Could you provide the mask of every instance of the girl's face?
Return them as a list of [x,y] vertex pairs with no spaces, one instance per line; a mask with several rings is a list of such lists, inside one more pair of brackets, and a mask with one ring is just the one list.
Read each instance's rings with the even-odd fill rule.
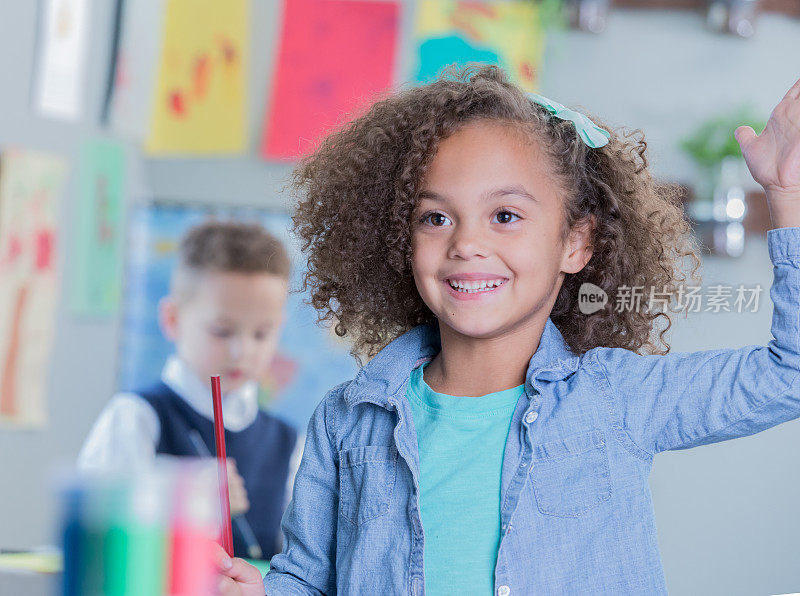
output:
[[509,125],[487,121],[479,121],[468,124],[442,142],[423,182],[421,197],[412,217],[412,268],[417,289],[426,304],[438,319],[443,334],[446,327],[460,335],[476,338],[496,338],[527,329],[541,328],[555,301],[565,273],[573,273],[582,269],[591,256],[587,227],[572,233],[562,242],[562,191],[550,174],[550,164],[534,141]]

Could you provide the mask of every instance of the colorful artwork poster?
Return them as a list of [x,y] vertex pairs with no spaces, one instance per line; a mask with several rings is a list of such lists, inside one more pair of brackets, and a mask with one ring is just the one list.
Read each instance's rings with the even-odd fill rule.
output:
[[42,427],[46,422],[45,401],[59,290],[56,263],[58,207],[65,171],[65,164],[55,157],[21,150],[7,150],[0,157],[0,425],[12,427]]
[[366,108],[375,96],[390,87],[395,59],[399,6],[397,2],[356,0],[284,0],[281,38],[276,69],[271,86],[271,96],[262,134],[261,155],[268,159],[284,160],[296,158],[308,152],[325,132]]
[[72,121],[79,119],[83,108],[88,38],[90,4],[88,0],[47,0],[39,4],[41,9],[36,92],[34,103],[36,109],[41,115]]
[[[305,268],[305,260],[294,237],[289,235],[289,215],[257,209],[215,208],[157,203],[137,207],[131,212],[128,235],[129,254],[126,269],[126,289],[123,301],[123,326],[119,372],[119,390],[133,391],[159,378],[166,358],[173,350],[172,345],[161,335],[157,318],[157,303],[167,292],[180,238],[192,227],[210,218],[239,220],[259,223],[282,240],[289,251],[293,265],[290,288],[299,288]],[[308,295],[293,291],[288,298],[285,324],[277,355],[261,380],[260,402],[264,408],[279,415],[303,432],[314,409],[327,392],[336,385],[354,377],[358,370],[356,362],[349,354],[349,346],[330,329],[317,324],[316,311],[304,302]]]
[[94,140],[87,143],[83,148],[79,181],[79,193],[74,214],[72,259],[70,257],[70,306],[72,313],[78,316],[101,317],[116,314],[121,294],[124,202],[124,152],[122,146],[112,141]]
[[246,148],[247,59],[249,50],[249,0],[170,0],[165,3],[160,61],[154,93],[149,134],[145,142],[145,150],[153,155],[242,153]]
[[540,19],[540,9],[533,1],[517,0],[500,0],[492,2],[448,0],[421,0],[418,6],[415,35],[418,52],[415,78],[418,83],[426,83],[436,78],[443,67],[455,63],[479,62],[499,65],[507,71],[515,82],[528,92],[536,91],[537,72],[543,56],[545,36]]

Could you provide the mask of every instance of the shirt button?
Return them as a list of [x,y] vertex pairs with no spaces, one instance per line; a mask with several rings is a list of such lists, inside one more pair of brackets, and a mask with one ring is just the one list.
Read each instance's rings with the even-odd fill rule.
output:
[[531,411],[526,414],[525,418],[525,422],[529,423],[529,424],[533,422],[537,419],[538,415],[538,413],[534,411]]
[[418,578],[414,578],[413,583],[413,595],[416,596],[420,596],[422,592],[421,580]]
[[509,586],[505,585],[503,585],[498,588],[498,596],[507,596],[510,594],[510,590]]

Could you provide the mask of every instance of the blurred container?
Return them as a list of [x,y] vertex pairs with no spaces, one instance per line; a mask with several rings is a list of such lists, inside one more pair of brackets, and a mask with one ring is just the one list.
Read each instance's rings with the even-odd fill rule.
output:
[[759,9],[759,0],[712,0],[709,4],[706,21],[709,28],[720,33],[729,33],[744,38],[749,38],[755,33],[756,21]]
[[609,0],[567,0],[566,5],[570,26],[575,28],[593,33],[599,33],[605,30],[606,27],[610,3]]
[[175,479],[172,502],[170,545],[171,572],[169,579],[169,596],[191,596],[195,594],[212,594],[215,589],[216,570],[213,558],[213,545],[221,531],[220,509],[214,496],[218,495],[216,465],[215,460],[199,459],[185,464]]
[[64,556],[61,595],[66,596],[209,596],[214,593],[216,570],[213,558],[214,543],[219,534],[220,522],[217,507],[216,467],[213,461],[188,458],[159,461],[149,470],[127,475],[115,473],[72,476],[61,488],[61,540]]
[[[738,201],[727,201],[727,208],[723,208],[723,217],[719,219],[715,218],[713,202],[697,198],[691,187],[682,185],[685,190],[684,208],[691,223],[694,234],[700,242],[705,253],[723,256],[739,256],[743,251],[748,237],[764,237],[767,231],[772,228],[771,219],[764,191],[747,191],[744,195],[744,208],[738,205]],[[736,215],[739,211],[743,211],[741,217],[729,218],[728,214]],[[730,197],[737,198],[738,193],[731,193]]]

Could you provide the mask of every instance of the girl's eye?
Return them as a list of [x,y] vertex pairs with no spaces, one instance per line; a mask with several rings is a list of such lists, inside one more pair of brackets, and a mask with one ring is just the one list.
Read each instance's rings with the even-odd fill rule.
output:
[[211,334],[216,337],[221,338],[227,338],[231,336],[231,330],[225,328],[211,327]]
[[[503,224],[512,223],[520,218],[515,214],[509,211],[504,210],[497,213],[496,218],[499,223]],[[515,217],[517,219],[511,219]]]
[[433,226],[438,227],[444,226],[450,220],[442,214],[437,212],[433,212],[425,215],[422,219],[422,223],[428,223]]

